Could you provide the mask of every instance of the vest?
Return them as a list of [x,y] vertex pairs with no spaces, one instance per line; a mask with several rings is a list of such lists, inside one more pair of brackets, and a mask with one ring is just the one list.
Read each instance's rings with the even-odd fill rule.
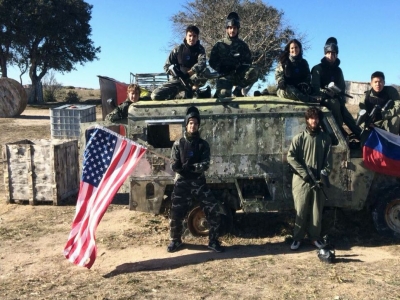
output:
[[[188,162],[189,165],[193,165],[195,163],[199,163],[201,158],[201,154],[202,154],[204,147],[203,140],[199,138],[193,139],[192,142],[189,141],[184,138],[181,138],[179,142],[180,157],[182,165]],[[191,172],[186,172],[181,175],[186,179],[197,179],[202,174]]]
[[322,69],[320,86],[323,87],[327,86],[330,82],[335,82],[333,83],[338,84],[338,81],[341,77],[341,70],[337,67],[334,66],[332,67],[327,64],[321,63],[321,65]]
[[178,51],[177,58],[181,70],[185,73],[189,70],[197,63],[199,54],[200,54],[199,48],[197,44],[191,47],[186,46],[185,44],[181,44]]
[[302,58],[301,60],[293,62],[289,60],[285,63],[284,70],[285,81],[290,85],[295,85],[295,86],[302,82],[306,82],[304,81],[307,80],[307,77],[310,73],[309,69],[308,69],[306,61]]
[[[373,109],[375,105],[379,105],[381,108],[386,104],[388,100],[390,100],[389,94],[387,93],[385,88],[383,88],[383,90],[379,93],[374,92],[372,88],[366,93],[365,100],[365,104],[367,112],[370,113]],[[390,109],[394,107],[389,107],[389,109]],[[370,95],[372,94],[373,96]]]

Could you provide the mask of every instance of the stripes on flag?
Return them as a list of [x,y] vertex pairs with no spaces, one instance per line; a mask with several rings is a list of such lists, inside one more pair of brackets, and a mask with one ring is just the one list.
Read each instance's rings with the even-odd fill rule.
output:
[[400,136],[396,135],[384,130],[375,127],[371,132],[363,148],[363,161],[365,166],[375,172],[393,176],[400,177]]
[[96,259],[97,249],[95,242],[95,232],[99,223],[117,191],[135,167],[145,152],[146,148],[128,139],[101,126],[96,126],[85,148],[82,174],[77,202],[76,211],[72,226],[64,252],[65,257],[71,262],[77,265],[91,268]]

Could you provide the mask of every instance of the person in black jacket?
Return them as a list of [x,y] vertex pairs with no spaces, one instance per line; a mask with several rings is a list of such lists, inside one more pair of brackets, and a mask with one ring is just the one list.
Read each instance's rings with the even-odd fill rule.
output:
[[338,57],[339,51],[337,40],[334,36],[327,39],[324,48],[324,56],[321,60],[321,63],[313,67],[311,71],[312,75],[312,84],[314,95],[322,97],[321,105],[326,107],[331,111],[334,118],[342,132],[347,137],[347,132],[342,127],[344,122],[350,130],[355,136],[356,138],[360,138],[361,128],[357,126],[355,120],[345,106],[346,100],[343,96],[330,94],[326,87],[332,82],[343,92],[345,92],[345,82],[342,70],[339,66],[340,65],[340,61]]
[[[169,100],[177,98],[178,94],[183,91],[185,91],[185,98],[192,98],[193,92],[206,83],[206,79],[199,78],[198,75],[206,70],[206,55],[204,47],[200,44],[199,37],[199,28],[193,25],[191,25],[186,28],[186,35],[183,43],[172,50],[167,59],[164,66],[164,70],[171,75],[171,79],[160,87],[154,90],[151,95],[151,100]],[[173,67],[175,71],[170,71]]]
[[197,107],[190,107],[185,118],[186,130],[184,136],[174,143],[171,154],[171,168],[176,174],[174,189],[172,195],[172,204],[170,218],[170,237],[171,241],[167,249],[168,252],[175,252],[182,244],[182,239],[183,221],[190,208],[193,206],[193,198],[195,198],[200,202],[200,206],[203,210],[210,228],[209,231],[209,242],[208,247],[216,252],[221,252],[224,250],[219,241],[219,235],[221,219],[220,213],[220,205],[217,201],[206,183],[204,172],[209,168],[210,160],[210,148],[208,143],[201,138],[198,130],[200,123],[200,115]]
[[296,39],[293,39],[288,42],[279,58],[279,62],[275,72],[275,77],[278,87],[277,93],[278,97],[306,102],[317,102],[316,98],[309,96],[312,92],[310,83],[311,81],[311,75],[308,63],[303,57],[303,51],[301,42]]

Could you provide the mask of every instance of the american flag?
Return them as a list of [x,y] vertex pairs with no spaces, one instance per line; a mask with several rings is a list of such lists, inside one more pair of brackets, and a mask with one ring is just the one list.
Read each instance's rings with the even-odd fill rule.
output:
[[134,142],[101,126],[96,126],[93,130],[85,149],[82,174],[77,202],[76,211],[67,243],[64,249],[64,255],[71,262],[77,265],[91,268],[96,258],[97,250],[95,242],[95,231],[106,210],[120,187],[135,167],[142,156],[145,152],[146,148],[137,144]]

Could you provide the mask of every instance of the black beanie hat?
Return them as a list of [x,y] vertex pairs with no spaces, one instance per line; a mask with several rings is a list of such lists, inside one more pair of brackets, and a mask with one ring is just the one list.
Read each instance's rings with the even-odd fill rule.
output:
[[201,122],[199,110],[194,106],[190,106],[192,107],[189,107],[186,113],[185,121],[185,125],[186,127],[188,123],[190,118],[196,118],[198,122],[199,127],[200,125],[200,120]]
[[331,37],[329,38],[328,38],[325,44],[324,49],[324,54],[326,54],[328,52],[334,52],[338,54],[339,54],[338,43],[336,38],[335,37]]

